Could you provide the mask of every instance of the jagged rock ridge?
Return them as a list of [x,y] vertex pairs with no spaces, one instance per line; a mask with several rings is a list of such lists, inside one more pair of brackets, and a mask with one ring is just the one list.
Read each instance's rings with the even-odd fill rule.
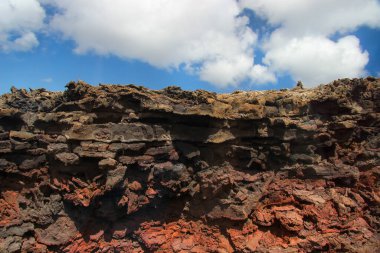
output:
[[0,99],[0,252],[328,252],[375,252],[379,250],[380,205],[380,80],[373,78],[360,79],[342,79],[314,89],[297,88],[283,91],[237,92],[230,94],[217,94],[199,90],[191,92],[172,87],[157,91],[135,86],[105,85],[94,87],[82,82],[69,83],[65,92],[50,92],[42,89],[29,91],[13,89],[11,94],[5,94]]

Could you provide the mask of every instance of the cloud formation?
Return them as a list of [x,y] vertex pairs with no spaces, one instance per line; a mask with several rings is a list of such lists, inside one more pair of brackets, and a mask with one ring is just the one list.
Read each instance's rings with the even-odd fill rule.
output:
[[[302,80],[307,87],[312,87],[319,84],[329,82],[336,79],[345,77],[350,78],[358,77],[365,74],[365,67],[369,60],[368,52],[364,51],[360,48],[360,43],[358,38],[354,36],[345,36],[335,42],[323,36],[304,36],[291,38],[287,40],[280,38],[283,41],[277,46],[268,45],[268,50],[263,61],[270,66],[271,70],[281,73],[285,72],[289,73],[296,80]],[[272,34],[271,40],[275,40],[278,38],[273,38],[278,34]]]
[[264,77],[259,74],[266,71],[264,66],[259,67],[264,71],[257,71],[254,62],[254,55],[253,48],[257,40],[257,36],[248,26],[248,18],[240,15],[240,8],[235,0],[209,0],[205,1],[183,0],[170,1],[164,0],[143,0],[135,1],[113,0],[111,5],[107,0],[57,0],[51,2],[61,11],[52,18],[51,27],[60,32],[67,38],[74,40],[76,44],[75,52],[80,53],[94,52],[103,55],[111,54],[128,59],[138,59],[160,68],[182,68],[192,73],[199,75],[201,79],[221,86],[236,85],[245,80],[260,82],[274,81],[274,77],[265,73]]
[[[351,34],[361,26],[380,28],[380,4],[378,0],[209,0],[115,0],[111,2],[106,0],[0,0],[0,51],[27,51],[39,45],[36,33],[46,25],[51,33],[58,32],[65,39],[74,41],[76,45],[74,51],[79,54],[113,55],[128,60],[139,60],[162,69],[176,69],[196,75],[202,80],[212,83],[220,87],[236,86],[246,82],[253,84],[275,83],[279,75],[288,74],[295,80],[302,80],[306,86],[310,87],[342,77],[357,77],[365,74],[365,67],[369,60],[369,54],[361,47],[359,38]],[[261,33],[251,30],[256,24],[243,13],[247,8],[263,19],[274,29],[258,29]],[[263,59],[256,59],[257,49],[264,55]],[[47,6],[53,7],[49,12],[49,18],[45,20]]]
[[280,25],[282,30],[286,30],[288,35],[295,36],[301,36],[309,34],[320,35],[330,35],[338,32],[354,31],[358,26],[366,25],[375,28],[379,27],[380,23],[380,6],[379,1],[375,0],[289,0],[285,1],[277,0],[241,0],[240,3],[242,7],[248,8],[253,10],[259,15],[267,20],[272,25]]
[[[364,25],[374,28],[380,28],[380,3],[375,0],[291,0],[287,1],[271,0],[240,0],[241,7],[250,9],[263,18],[272,26],[277,27],[268,37],[263,46],[265,53],[264,62],[270,70],[278,74],[283,73],[289,73],[295,80],[301,80],[310,87],[342,77],[357,77],[365,74],[365,67],[369,60],[368,52],[361,49],[360,42],[357,37],[350,35],[344,35]],[[331,39],[332,35],[339,38],[336,40]]]
[[39,45],[39,43],[35,32],[39,31],[44,26],[45,11],[37,0],[0,0],[0,51],[10,52],[11,51],[27,51]]

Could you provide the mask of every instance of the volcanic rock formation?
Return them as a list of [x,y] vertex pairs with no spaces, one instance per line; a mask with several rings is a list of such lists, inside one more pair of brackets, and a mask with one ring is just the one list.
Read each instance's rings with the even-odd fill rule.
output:
[[105,85],[94,87],[82,82],[70,82],[65,92],[51,92],[41,89],[28,91],[15,89],[0,97],[0,252],[380,252],[380,79],[370,78],[363,79],[342,79],[314,89],[295,88],[291,90],[244,92],[239,91],[229,94],[217,94],[199,90],[190,92],[173,86],[157,91],[135,86]]

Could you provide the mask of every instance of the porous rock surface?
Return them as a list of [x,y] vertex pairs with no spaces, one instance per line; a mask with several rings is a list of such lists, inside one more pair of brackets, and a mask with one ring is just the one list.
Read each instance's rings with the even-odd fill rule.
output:
[[105,85],[94,87],[82,82],[69,83],[65,92],[50,92],[42,89],[29,91],[14,89],[0,98],[0,252],[379,252],[380,210],[380,79],[370,78],[363,79],[342,79],[314,89],[295,88],[291,90],[244,92],[217,94],[199,90],[191,92],[172,87],[157,91],[135,86]]

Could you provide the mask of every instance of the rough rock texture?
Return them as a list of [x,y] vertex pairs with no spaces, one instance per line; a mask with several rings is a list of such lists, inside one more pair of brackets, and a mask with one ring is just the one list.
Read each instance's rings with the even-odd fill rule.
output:
[[380,80],[373,78],[361,79],[342,79],[318,88],[257,92],[235,92],[231,94],[217,94],[204,91],[191,92],[172,87],[157,91],[134,86],[102,85],[96,88],[82,82],[68,84],[65,92],[29,91],[13,89],[11,94],[5,94],[0,99],[0,252],[380,252]]

